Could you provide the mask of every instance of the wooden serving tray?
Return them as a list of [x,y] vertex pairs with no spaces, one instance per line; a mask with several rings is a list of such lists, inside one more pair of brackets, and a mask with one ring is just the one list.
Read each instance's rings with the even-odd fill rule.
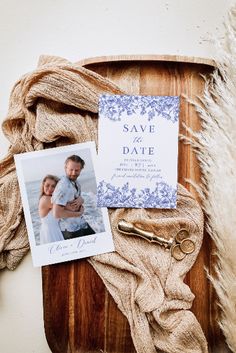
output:
[[[53,353],[96,353],[100,352],[113,353],[135,353],[127,320],[121,313],[105,288],[101,280],[87,261],[85,259],[42,267],[44,319],[46,338]],[[183,94],[189,98],[195,100],[202,95],[204,87],[204,81],[200,74],[207,75],[213,71],[214,65],[212,61],[205,59],[174,56],[126,56],[104,57],[83,60],[79,64],[110,79],[130,94],[151,95],[182,95],[180,109],[180,134],[187,134],[181,123],[184,122],[194,130],[200,129],[200,122],[194,108],[183,98]],[[213,353],[224,353],[229,352],[217,324],[218,313],[215,294],[203,268],[207,267],[211,274],[214,264],[214,257],[212,253],[213,245],[207,234],[205,234],[203,245],[195,264],[186,277],[186,282],[196,296],[192,308],[203,329],[209,345],[209,351]],[[180,142],[179,147],[178,170],[179,182],[190,190],[197,197],[195,190],[185,182],[185,177],[197,183],[200,179],[200,173],[197,161],[190,147]]]

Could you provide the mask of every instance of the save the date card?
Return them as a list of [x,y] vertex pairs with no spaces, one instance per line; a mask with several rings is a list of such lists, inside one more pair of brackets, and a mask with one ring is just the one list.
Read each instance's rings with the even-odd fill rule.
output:
[[99,103],[98,152],[98,174],[97,203],[99,207],[152,208],[175,208],[177,192],[177,167],[179,120],[179,96],[149,96],[127,95],[107,95],[100,95]]

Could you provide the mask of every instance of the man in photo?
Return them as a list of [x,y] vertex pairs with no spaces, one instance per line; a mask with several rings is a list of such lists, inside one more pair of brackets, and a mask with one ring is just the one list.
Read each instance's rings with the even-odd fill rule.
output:
[[[86,221],[83,216],[84,210],[83,204],[84,200],[81,196],[81,186],[77,180],[85,164],[84,160],[77,155],[72,155],[67,158],[65,162],[65,176],[63,176],[57,184],[52,196],[53,214],[55,218],[59,219],[59,225],[63,235],[64,239],[70,239],[87,235],[94,234],[96,233],[94,231]],[[70,205],[68,210],[68,204]]]

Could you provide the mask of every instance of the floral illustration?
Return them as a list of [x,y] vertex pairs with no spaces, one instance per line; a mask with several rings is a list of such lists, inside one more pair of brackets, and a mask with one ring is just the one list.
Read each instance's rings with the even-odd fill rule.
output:
[[169,120],[174,123],[178,121],[179,109],[179,96],[147,96],[125,95],[101,95],[99,102],[99,115],[114,121],[120,121],[123,114],[130,116],[134,114],[138,114],[141,116],[145,116],[149,121],[156,117],[161,117]]
[[116,187],[108,183],[103,180],[98,185],[97,193],[98,199],[98,206],[117,207],[124,207],[147,208],[176,208],[176,200],[177,190],[164,182],[156,183],[155,190],[150,190],[150,188],[145,188],[139,191],[135,188],[130,188],[127,181],[122,187]]

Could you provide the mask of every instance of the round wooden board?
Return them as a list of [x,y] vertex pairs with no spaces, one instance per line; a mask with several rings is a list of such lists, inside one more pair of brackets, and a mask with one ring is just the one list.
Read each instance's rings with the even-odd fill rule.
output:
[[[45,331],[48,343],[53,353],[79,352],[84,353],[95,352],[118,353],[131,353],[135,352],[130,333],[128,322],[119,310],[98,276],[85,259],[42,267],[43,287],[43,296]],[[180,113],[180,134],[188,135],[183,123],[197,131],[200,127],[200,121],[194,108],[183,96],[195,101],[203,93],[204,81],[201,75],[208,75],[214,70],[214,62],[206,59],[171,56],[142,55],[136,56],[124,56],[103,57],[86,59],[77,63],[96,72],[114,82],[130,94],[151,95],[177,95],[181,96]],[[211,272],[215,261],[212,251],[213,245],[207,234],[205,235],[202,248],[195,264],[186,277],[185,281],[196,296],[193,305],[192,310],[201,324],[209,345],[209,351],[213,353],[224,353],[229,352],[216,321],[218,316],[215,294],[206,275],[205,266]],[[186,178],[198,183],[200,179],[200,172],[196,158],[189,145],[179,142],[178,173],[179,182],[186,187],[197,197],[195,190],[185,182]]]

